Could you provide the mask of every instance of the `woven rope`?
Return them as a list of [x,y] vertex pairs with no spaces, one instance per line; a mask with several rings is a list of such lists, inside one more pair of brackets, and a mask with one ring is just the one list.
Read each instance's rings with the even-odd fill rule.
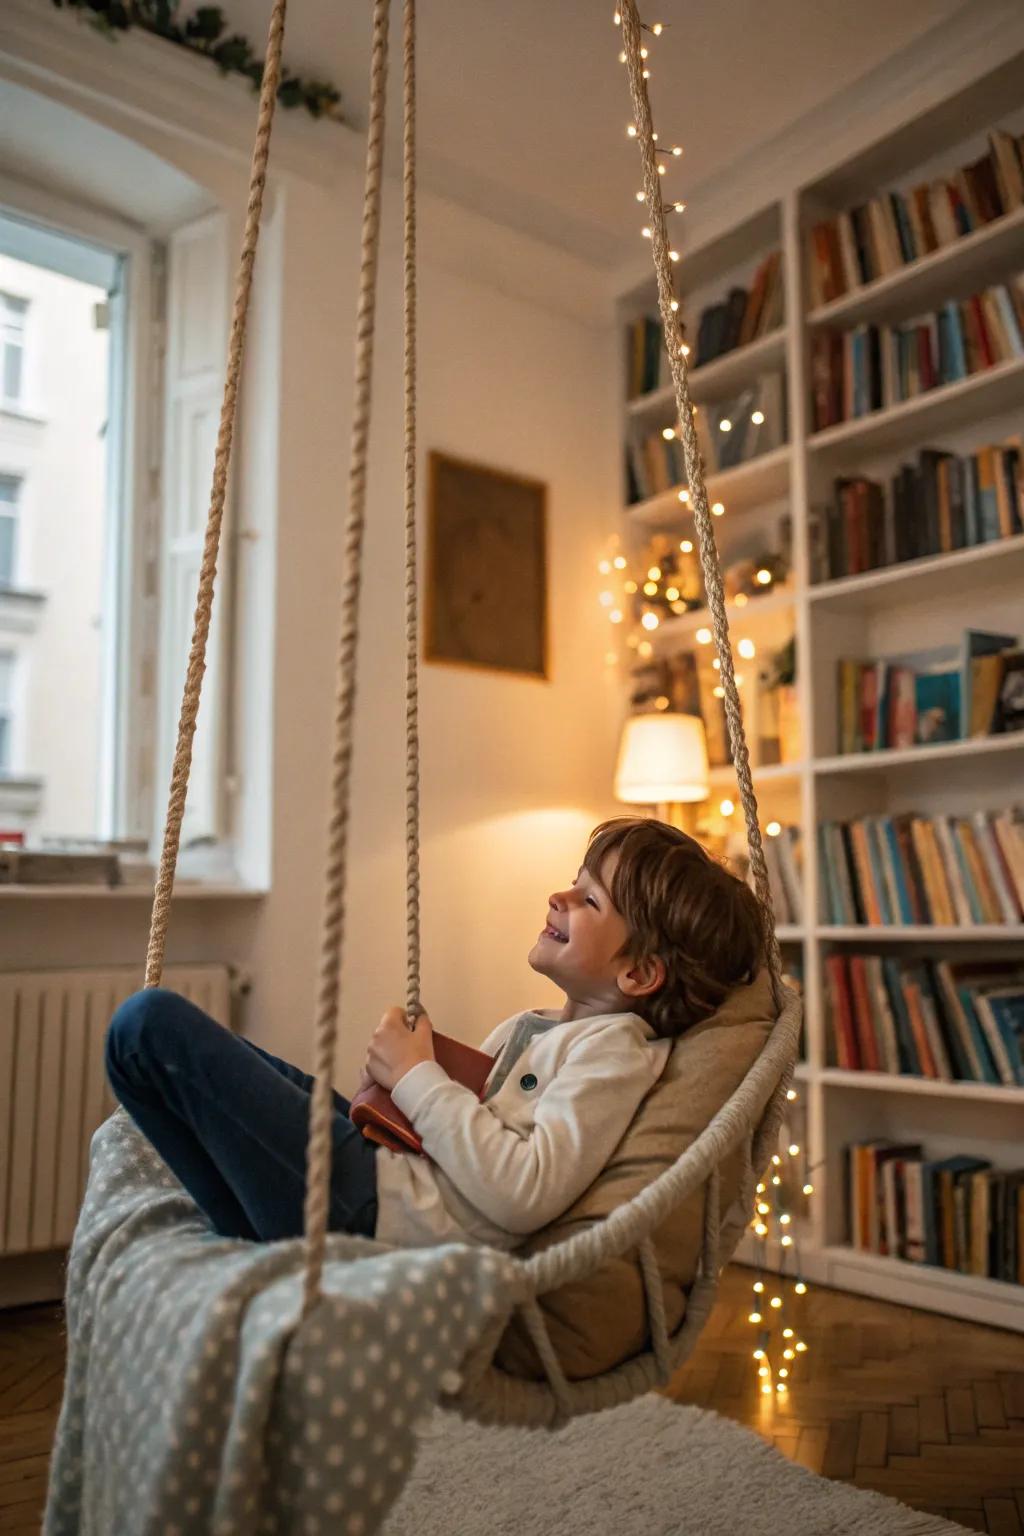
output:
[[781,974],[781,957],[774,928],[773,910],[731,648],[720,565],[690,399],[687,362],[682,350],[682,335],[677,312],[672,310],[673,292],[669,247],[649,102],[641,55],[641,26],[634,0],[625,0],[620,9],[628,76],[642,161],[643,187],[651,232],[660,308],[676,399],[689,490],[714,637],[717,648],[731,748],[743,810],[756,892],[766,915],[767,957],[777,997]]
[[259,99],[256,136],[252,156],[246,218],[237,272],[219,428],[191,642],[172,767],[164,836],[155,889],[145,969],[145,987],[158,987],[162,977],[171,904],[211,622],[215,582],[254,265],[260,229],[270,143],[280,75],[287,0],[274,0]]
[[652,1350],[659,1372],[667,1378],[671,1370],[671,1344],[666,1315],[664,1285],[652,1236],[648,1236],[641,1242],[638,1253],[643,1281],[652,1342]]
[[418,684],[417,534],[416,521],[417,419],[416,150],[416,80],[415,57],[416,25],[415,0],[406,0],[404,11],[403,103],[404,315],[405,480],[406,729],[407,1012],[412,1021],[421,1013],[420,841],[420,762]]
[[340,976],[345,924],[345,888],[356,689],[358,622],[366,496],[385,117],[389,0],[375,0],[373,15],[370,97],[355,354],[355,395],[351,434],[348,505],[344,533],[341,614],[337,657],[330,818],[315,1027],[315,1079],[311,1100],[304,1222],[306,1241],[303,1310],[308,1313],[319,1295],[327,1228],[331,1166],[332,1089],[340,998]]

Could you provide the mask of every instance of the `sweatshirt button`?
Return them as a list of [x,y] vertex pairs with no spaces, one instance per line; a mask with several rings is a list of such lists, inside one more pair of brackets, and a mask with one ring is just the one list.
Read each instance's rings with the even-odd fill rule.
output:
[[531,1073],[527,1073],[522,1076],[520,1080],[520,1085],[521,1089],[528,1091],[535,1089],[538,1083],[537,1077]]

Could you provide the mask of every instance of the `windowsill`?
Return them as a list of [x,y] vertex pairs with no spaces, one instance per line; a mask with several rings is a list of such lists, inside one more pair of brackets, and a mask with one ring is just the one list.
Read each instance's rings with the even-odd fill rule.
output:
[[2,401],[0,405],[0,416],[13,420],[19,421],[29,425],[42,426],[47,425],[47,418],[27,410],[16,402]]
[[[0,900],[12,899],[33,900],[135,900],[152,902],[154,893],[150,886],[127,884],[113,887],[87,884],[35,885],[0,884]],[[246,886],[240,883],[223,882],[179,881],[175,885],[172,901],[195,900],[242,901],[253,902],[264,899],[270,892],[265,888]]]

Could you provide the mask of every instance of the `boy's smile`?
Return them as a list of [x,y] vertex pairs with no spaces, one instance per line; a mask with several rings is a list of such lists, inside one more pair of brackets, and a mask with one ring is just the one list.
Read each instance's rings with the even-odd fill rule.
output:
[[529,965],[550,979],[567,994],[563,1020],[594,1014],[623,1011],[628,999],[648,990],[640,984],[628,953],[629,927],[609,895],[618,861],[618,851],[609,852],[597,878],[584,865],[568,889],[551,894],[546,922],[530,952]]

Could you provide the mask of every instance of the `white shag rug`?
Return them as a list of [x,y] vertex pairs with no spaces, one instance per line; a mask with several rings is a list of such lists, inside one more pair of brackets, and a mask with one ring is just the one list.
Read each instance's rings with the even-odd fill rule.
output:
[[793,1464],[755,1434],[712,1412],[675,1404],[653,1393],[626,1406],[575,1421],[556,1433],[515,1428],[481,1428],[439,1411],[420,1428],[420,1451],[411,1477],[385,1525],[381,1536],[636,1536],[969,1536],[961,1526],[916,1511],[883,1496],[830,1481]]

